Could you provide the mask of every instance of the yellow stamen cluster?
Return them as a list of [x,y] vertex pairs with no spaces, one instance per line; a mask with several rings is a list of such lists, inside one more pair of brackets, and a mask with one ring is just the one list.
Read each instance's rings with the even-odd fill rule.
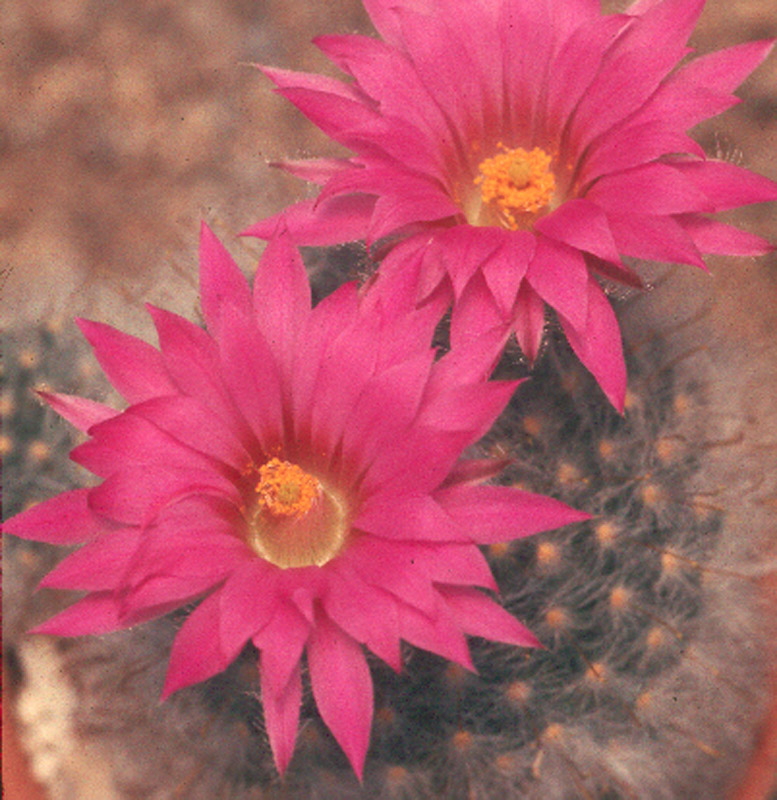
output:
[[520,227],[517,215],[523,213],[535,213],[550,203],[556,188],[555,176],[550,170],[552,157],[541,149],[536,147],[530,151],[521,148],[509,149],[499,142],[500,153],[479,163],[479,174],[473,182],[480,186],[483,203],[494,203],[498,209],[500,219],[506,227],[513,229]]
[[299,466],[277,458],[273,458],[259,468],[259,480],[255,488],[258,498],[259,506],[273,515],[291,517],[302,517],[310,511],[320,494],[321,486],[317,479],[302,470]]

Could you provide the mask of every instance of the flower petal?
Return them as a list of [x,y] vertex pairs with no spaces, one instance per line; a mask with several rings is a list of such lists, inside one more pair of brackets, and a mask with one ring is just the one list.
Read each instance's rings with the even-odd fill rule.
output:
[[205,680],[225,670],[237,656],[240,650],[226,651],[217,634],[221,611],[219,592],[214,592],[202,602],[188,617],[176,636],[171,651],[167,673],[161,699],[165,699],[175,692],[183,688]]
[[286,686],[291,679],[298,664],[310,632],[310,624],[291,601],[280,601],[276,603],[274,614],[270,622],[251,638],[255,646],[261,650],[262,669],[269,668],[274,674],[273,682],[275,686]]
[[594,254],[607,261],[620,265],[621,261],[617,247],[613,239],[605,213],[593,203],[583,198],[568,200],[552,213],[540,219],[535,225],[535,229],[550,238],[575,248]]
[[542,298],[525,282],[519,290],[513,314],[512,326],[515,332],[517,341],[529,363],[533,364],[538,355],[544,332],[545,320],[545,305]]
[[594,278],[590,278],[588,286],[588,319],[584,328],[579,329],[561,315],[560,320],[570,345],[581,361],[592,374],[616,410],[622,413],[624,408],[626,385],[626,369],[618,323],[609,301]]
[[555,499],[503,486],[475,486],[457,485],[437,492],[435,497],[448,514],[468,533],[471,541],[481,544],[504,542],[589,519],[590,515],[574,509]]
[[45,622],[30,630],[29,633],[63,636],[74,636],[106,633],[118,630],[126,626],[119,621],[117,604],[113,592],[99,592],[88,595]]
[[38,395],[61,416],[80,431],[85,432],[94,425],[105,420],[109,419],[119,413],[115,409],[87,398],[71,395],[38,391]]
[[244,644],[258,633],[270,620],[275,612],[278,587],[278,578],[276,569],[262,560],[252,558],[230,576],[221,591],[221,609],[219,633],[225,650],[241,649]]
[[678,220],[672,217],[662,217],[650,216],[638,213],[621,212],[608,211],[607,214],[611,230],[620,251],[630,256],[647,260],[653,259],[670,263],[681,263],[690,264],[706,270],[706,266],[691,237],[687,234]]
[[686,209],[704,211],[723,211],[750,204],[777,200],[777,184],[765,177],[724,161],[710,159],[703,161],[677,161],[671,166],[709,198],[712,208]]
[[128,566],[138,547],[140,540],[140,530],[136,528],[124,528],[99,537],[84,545],[62,561],[40,581],[40,588],[72,589],[93,591],[113,589],[119,586]]
[[716,204],[704,190],[697,187],[693,174],[685,175],[678,163],[668,164],[655,162],[601,177],[586,194],[587,198],[607,212],[623,213],[623,209],[629,209],[638,214],[649,215],[664,215],[691,212],[711,212],[716,210]]
[[303,330],[311,310],[311,295],[309,281],[298,250],[292,245],[287,229],[281,228],[276,236],[270,240],[259,262],[253,284],[253,300],[259,328],[279,363],[286,365],[286,374],[288,374],[293,351],[299,334]]
[[271,452],[280,445],[282,437],[282,411],[280,377],[276,360],[266,340],[259,330],[252,314],[246,315],[237,307],[225,304],[218,343],[225,381],[235,402],[257,438],[265,453]]
[[316,159],[283,159],[270,163],[270,166],[276,167],[303,180],[323,185],[334,175],[353,166],[353,162],[349,159],[343,158],[320,158]]
[[270,239],[281,222],[286,225],[295,242],[300,245],[317,246],[326,246],[346,242],[366,239],[369,225],[374,209],[376,197],[364,194],[356,194],[334,197],[319,204],[316,199],[305,200],[287,207],[284,211],[260,221],[243,231],[241,235]]
[[537,241],[536,253],[529,267],[527,279],[533,290],[547,303],[578,327],[584,327],[587,317],[587,295],[588,271],[582,254],[576,249],[541,235]]
[[470,651],[462,631],[456,624],[451,613],[438,595],[436,612],[431,615],[424,614],[416,608],[403,603],[399,603],[399,624],[401,638],[415,646],[437,654],[473,672],[476,671],[471,659]]
[[76,319],[77,324],[93,348],[96,357],[106,375],[115,388],[132,404],[157,396],[174,394],[176,390],[165,368],[160,352],[144,341],[124,333],[104,324],[83,319]]
[[478,590],[459,587],[440,587],[440,592],[461,628],[467,634],[522,647],[541,647],[538,639],[522,624],[504,609]]
[[397,601],[387,592],[366,583],[345,563],[332,564],[332,573],[323,598],[323,605],[326,615],[357,641],[363,643],[397,672],[401,671],[402,665],[397,616]]
[[274,667],[275,662],[263,654],[260,661],[260,683],[262,704],[266,729],[273,756],[278,773],[283,776],[293,755],[299,719],[302,696],[301,667],[298,660],[294,666],[290,677],[286,678],[284,672],[280,677],[285,678],[285,683],[281,683],[278,672]]
[[90,489],[82,488],[60,494],[50,499],[37,504],[3,522],[3,532],[24,538],[53,544],[64,545],[86,542],[111,529],[111,524],[94,513],[88,504]]
[[322,613],[313,627],[307,649],[312,690],[321,717],[339,743],[360,780],[368,747],[373,710],[373,688],[369,669],[361,646]]
[[233,484],[212,471],[186,471],[144,467],[128,467],[110,476],[100,485],[89,491],[89,508],[97,514],[122,523],[135,524],[144,524],[150,521],[161,508],[180,496],[196,494],[226,497],[239,505],[240,498]]
[[503,315],[508,317],[514,306],[519,290],[529,265],[535,254],[536,248],[536,238],[527,232],[517,231],[503,241],[502,247],[485,262],[482,269],[487,284]]
[[495,477],[512,463],[511,459],[486,458],[488,459],[475,459],[463,460],[457,463],[442,485],[444,487],[460,484],[478,484]]
[[202,470],[224,474],[224,465],[215,459],[184,444],[146,418],[135,413],[124,412],[90,428],[92,439],[74,448],[71,459],[104,478],[129,466],[143,466],[173,470]]
[[352,524],[356,528],[388,539],[436,541],[445,542],[468,541],[468,537],[430,496],[400,497],[388,494],[370,497],[361,506],[357,515]]
[[250,446],[255,440],[229,393],[222,377],[217,344],[205,330],[176,314],[147,304],[147,308],[155,324],[165,365],[177,388],[176,395],[183,393],[196,398],[215,412],[222,424],[226,425],[243,446]]
[[252,312],[251,294],[246,280],[229,253],[206,224],[202,222],[200,238],[200,293],[202,310],[209,330],[214,334],[218,332],[221,318],[224,313],[224,304],[227,303],[247,314]]
[[717,221],[700,216],[685,216],[677,220],[701,253],[707,253],[740,256],[757,256],[766,254],[774,250],[774,246],[764,238]]
[[130,415],[135,415],[149,421],[163,431],[171,435],[178,441],[239,471],[243,470],[250,461],[248,452],[222,418],[197,399],[183,395],[156,398],[130,407],[126,413]]
[[487,285],[482,272],[476,272],[454,305],[451,318],[450,339],[452,351],[466,347],[476,339],[500,328],[507,334],[509,326],[504,318],[494,297]]

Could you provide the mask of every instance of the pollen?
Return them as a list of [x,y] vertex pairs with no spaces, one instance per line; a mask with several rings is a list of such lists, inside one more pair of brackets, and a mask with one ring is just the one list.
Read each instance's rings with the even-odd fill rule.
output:
[[273,458],[259,468],[259,480],[255,488],[260,507],[274,515],[290,517],[301,517],[308,513],[319,496],[321,489],[319,481],[296,465],[277,458]]
[[473,182],[480,187],[483,203],[495,205],[503,226],[514,230],[521,227],[519,215],[538,212],[550,203],[556,188],[555,176],[550,169],[552,157],[541,149],[536,147],[530,151],[521,148],[509,149],[499,142],[500,153],[479,163],[479,174]]

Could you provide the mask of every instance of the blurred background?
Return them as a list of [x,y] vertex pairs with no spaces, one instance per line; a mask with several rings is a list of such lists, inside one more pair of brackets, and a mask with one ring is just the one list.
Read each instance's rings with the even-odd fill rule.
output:
[[[113,0],[3,0],[0,13],[0,321],[5,336],[23,344],[38,330],[72,341],[72,316],[87,315],[150,338],[152,329],[142,308],[145,300],[196,318],[196,255],[199,220],[208,221],[248,275],[253,271],[262,244],[236,235],[255,220],[303,196],[305,185],[268,167],[273,158],[334,154],[338,150],[287,102],[272,93],[269,81],[250,65],[257,62],[337,74],[309,41],[319,33],[372,32],[360,3],[353,0],[319,3],[296,0],[134,0],[130,3]],[[773,255],[759,260],[713,260],[715,325],[731,351],[743,353],[743,381],[755,387],[747,411],[754,419],[773,420],[777,385],[774,343],[777,329],[777,261]],[[777,180],[777,53],[738,91],[744,103],[700,127],[696,136],[707,149]],[[749,40],[777,36],[777,0],[709,0],[692,42],[701,53]],[[34,789],[17,773],[37,740],[15,716],[18,682],[13,671],[4,683],[7,744],[4,783],[10,800],[34,800]],[[766,718],[758,721],[752,772],[740,798],[768,797],[774,769],[774,735]],[[777,241],[775,206],[761,205],[731,215],[740,225]],[[90,778],[76,790],[76,800],[104,800],[99,764],[89,763]],[[12,644],[19,637],[23,622],[18,618],[7,633]],[[89,369],[72,348],[72,372]],[[0,443],[0,454],[7,455],[12,445],[7,429]],[[59,697],[56,682],[38,690]],[[88,766],[75,760],[68,769],[78,772]],[[6,393],[1,410],[7,418],[11,414]],[[21,730],[23,747],[13,733]]]

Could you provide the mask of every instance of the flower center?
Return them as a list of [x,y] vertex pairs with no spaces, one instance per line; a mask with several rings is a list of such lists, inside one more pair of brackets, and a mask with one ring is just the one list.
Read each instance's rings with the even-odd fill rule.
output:
[[305,515],[311,510],[321,489],[321,485],[315,477],[303,471],[299,466],[277,458],[273,458],[258,469],[260,479],[255,488],[260,506],[275,515],[300,517]]
[[512,229],[522,227],[520,215],[536,213],[551,202],[556,188],[556,179],[550,168],[552,157],[541,149],[536,147],[530,151],[521,148],[509,149],[499,142],[500,153],[479,163],[479,174],[473,182],[480,187],[482,203],[495,208],[499,222],[505,227]]
[[256,502],[247,514],[248,530],[247,542],[259,556],[282,568],[314,566],[322,566],[337,555],[345,543],[350,528],[345,504],[338,494],[322,485],[320,481],[297,465],[277,458],[272,458],[258,469],[258,480],[255,486]]

